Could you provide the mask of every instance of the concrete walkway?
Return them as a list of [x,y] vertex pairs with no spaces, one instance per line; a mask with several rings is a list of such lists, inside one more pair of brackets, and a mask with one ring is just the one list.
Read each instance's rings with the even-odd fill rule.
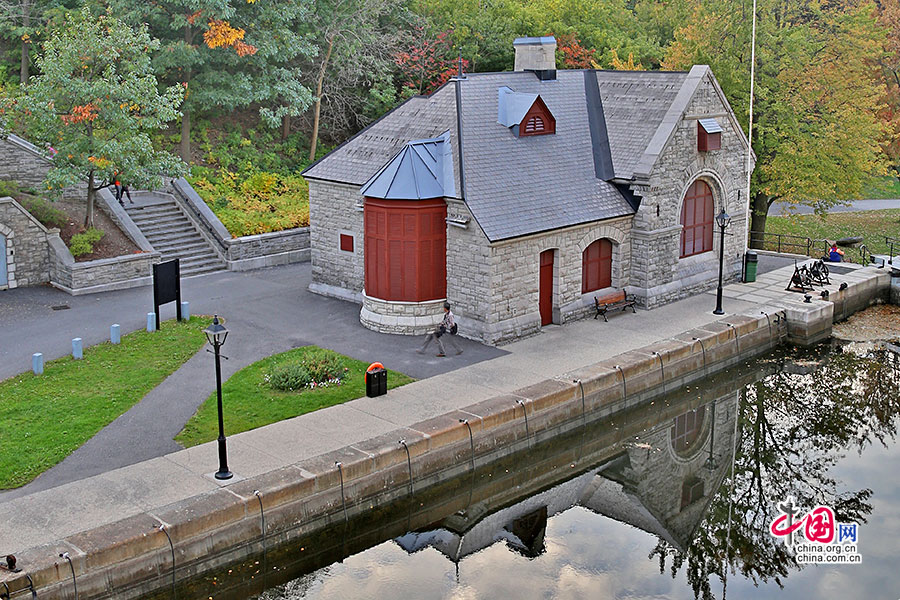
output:
[[[829,213],[865,211],[891,209],[900,208],[900,199],[871,199],[869,200],[857,200],[851,201],[846,205],[838,205],[829,209]],[[802,215],[815,213],[812,207],[803,205],[792,208],[788,204],[775,202],[771,207],[769,212],[769,216],[779,216],[791,214],[798,214]]]
[[[422,338],[374,333],[359,325],[359,305],[309,294],[310,267],[308,263],[241,273],[218,273],[183,280],[183,299],[190,301],[192,314],[224,314],[230,333],[223,351],[223,379],[257,360],[289,349],[313,343],[366,362],[378,360],[391,369],[422,379],[502,355],[506,351],[462,339],[463,355],[442,358],[414,353]],[[0,493],[0,502],[171,453],[182,449],[173,439],[206,398],[215,391],[214,358],[203,349],[140,401],[64,460],[24,487]],[[144,328],[148,309],[152,310],[152,292],[149,287],[107,294],[73,297],[48,287],[18,289],[0,293],[0,339],[28,340],[27,344],[5,345],[0,350],[0,379],[30,368],[31,353],[40,349],[48,360],[68,354],[72,337],[83,337],[86,346],[107,341],[109,323],[119,322],[124,332]],[[174,303],[163,314],[163,318],[175,317]],[[51,306],[70,305],[69,310],[53,311]]]

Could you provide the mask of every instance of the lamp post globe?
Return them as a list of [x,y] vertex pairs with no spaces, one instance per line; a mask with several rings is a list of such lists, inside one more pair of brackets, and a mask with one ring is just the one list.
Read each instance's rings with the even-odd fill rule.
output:
[[722,306],[723,288],[723,274],[725,231],[731,222],[731,219],[724,209],[716,216],[715,220],[720,229],[720,244],[719,271],[717,291],[717,304],[713,314],[720,315],[725,314]]
[[221,376],[220,348],[224,343],[229,332],[219,321],[218,316],[214,315],[213,323],[204,331],[209,343],[213,348],[215,357],[218,420],[219,433],[217,439],[219,462],[219,467],[214,476],[219,480],[226,480],[232,478],[233,474],[229,471],[227,463],[227,450],[224,432]]

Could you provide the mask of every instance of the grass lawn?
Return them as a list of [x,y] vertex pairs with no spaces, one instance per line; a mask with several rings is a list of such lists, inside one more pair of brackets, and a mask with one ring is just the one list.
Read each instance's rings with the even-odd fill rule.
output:
[[[812,239],[836,239],[854,236],[862,236],[871,253],[888,253],[888,246],[885,242],[884,235],[900,239],[900,209],[887,209],[883,210],[833,213],[827,215],[824,219],[816,215],[785,216],[781,217],[770,216],[766,223],[766,233],[788,234],[808,237]],[[852,250],[847,252],[847,256],[858,262],[857,252]],[[895,244],[894,249],[895,254],[900,252],[900,246]]]
[[[361,397],[365,395],[365,385],[364,374],[369,364],[313,346],[306,346],[268,357],[246,367],[231,376],[223,385],[224,424],[226,436],[256,428]],[[341,385],[289,392],[272,389],[266,378],[277,364],[300,362],[312,352],[324,352],[339,358],[349,370]],[[187,448],[216,439],[218,432],[216,393],[212,393],[175,439]],[[413,379],[401,373],[388,371],[388,388],[394,388],[410,383]]]
[[900,178],[893,176],[886,176],[875,179],[869,187],[863,192],[863,199],[893,199],[900,198]]
[[84,360],[75,361],[70,356],[47,362],[42,376],[25,373],[0,382],[0,422],[2,426],[2,441],[0,445],[0,489],[22,486],[62,460],[120,415],[128,410],[194,354],[206,341],[202,331],[209,323],[209,319],[195,316],[187,323],[164,322],[160,331],[152,333],[141,331],[123,336],[119,346],[107,342],[84,350]]

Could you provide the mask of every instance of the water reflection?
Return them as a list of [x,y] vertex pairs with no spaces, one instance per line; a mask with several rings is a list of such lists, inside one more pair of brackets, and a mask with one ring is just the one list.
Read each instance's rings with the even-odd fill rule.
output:
[[[871,347],[836,349],[825,347],[810,351],[791,350],[729,373],[730,391],[722,392],[722,385],[682,391],[681,410],[658,409],[659,418],[645,416],[642,431],[615,442],[590,469],[541,491],[517,499],[515,490],[499,489],[430,524],[273,589],[260,596],[266,600],[308,598],[525,598],[671,597],[675,598],[766,597],[773,591],[755,585],[801,582],[789,595],[810,597],[810,570],[836,581],[862,575],[861,580],[894,579],[893,567],[885,567],[875,547],[889,546],[899,533],[897,522],[876,514],[877,529],[861,526],[864,565],[800,568],[782,542],[770,536],[767,529],[776,512],[776,504],[790,495],[806,509],[818,504],[833,506],[838,520],[866,523],[880,500],[883,511],[896,513],[900,501],[895,484],[882,499],[872,489],[893,480],[887,457],[899,456],[895,442],[900,393],[900,369],[895,355]],[[854,463],[853,476],[836,477],[846,462]],[[816,597],[829,597],[827,588],[817,588]],[[703,397],[699,402],[685,402],[693,393]],[[877,464],[865,457],[881,451]]]

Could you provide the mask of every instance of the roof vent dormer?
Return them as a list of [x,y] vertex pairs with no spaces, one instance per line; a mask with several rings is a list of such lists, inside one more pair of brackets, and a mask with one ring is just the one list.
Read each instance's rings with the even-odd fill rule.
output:
[[555,133],[556,120],[544,102],[538,94],[518,93],[507,87],[501,87],[498,91],[498,122],[511,130],[518,137],[523,136],[549,134]]
[[551,36],[544,37],[526,37],[514,39],[515,58],[514,71],[533,71],[541,81],[556,79],[556,60],[555,53],[557,45],[555,38]]

